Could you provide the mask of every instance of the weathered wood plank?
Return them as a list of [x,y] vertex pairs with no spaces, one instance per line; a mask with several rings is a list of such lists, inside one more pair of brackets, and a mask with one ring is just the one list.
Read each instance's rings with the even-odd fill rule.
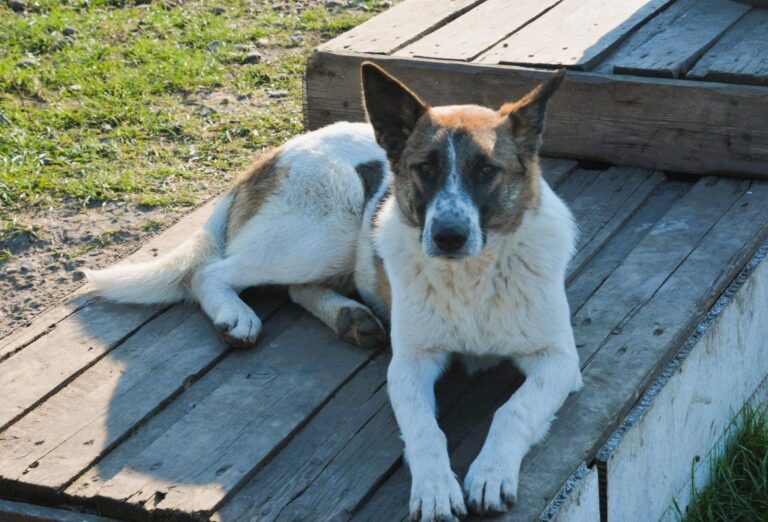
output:
[[577,162],[573,160],[560,159],[554,158],[541,158],[540,163],[543,177],[553,189],[557,189],[565,179],[577,166]]
[[661,27],[656,35],[638,48],[617,60],[614,72],[621,74],[634,74],[672,78],[678,78],[685,75],[688,70],[724,32],[749,10],[749,6],[726,0],[699,0],[669,26]]
[[[209,515],[227,495],[267,461],[332,395],[375,354],[344,343],[327,327],[295,306],[290,306],[294,323],[255,352],[239,351],[231,354],[215,371],[235,371],[233,375],[137,454],[127,455],[122,469],[106,481],[84,483],[79,480],[70,491],[81,498],[96,497],[110,513],[143,511],[153,514],[187,513],[197,516]],[[197,442],[193,447],[184,443],[194,437]]]
[[677,181],[665,181],[659,188],[613,236],[607,241],[587,264],[579,263],[579,258],[584,256],[589,250],[576,254],[571,266],[590,267],[587,272],[573,268],[568,277],[568,292],[569,302],[573,311],[578,310],[594,292],[622,262],[632,250],[650,231],[680,198],[694,185]]
[[598,71],[676,78],[684,76],[692,64],[696,62],[722,34],[751,8],[747,5],[727,0],[679,0],[642,27],[604,61],[594,69]]
[[0,365],[0,394],[4,399],[0,404],[0,432],[95,363],[128,338],[144,324],[162,313],[165,308],[145,306],[118,305],[97,300],[61,321],[49,332]]
[[487,0],[456,19],[395,53],[400,56],[470,61],[480,54],[533,20],[562,0],[520,0],[511,5],[508,0]]
[[[768,88],[738,85],[725,85],[703,82],[571,72],[551,102],[543,146],[544,154],[561,157],[573,157],[616,164],[641,166],[676,171],[749,177],[768,176]],[[359,63],[365,59],[372,59],[405,82],[432,104],[478,103],[492,108],[520,96],[548,77],[550,73],[509,66],[491,66],[341,53],[315,53],[308,66],[306,88],[307,101],[306,112],[308,127],[314,128],[339,120],[358,121],[363,119],[359,90]]]
[[613,520],[659,520],[672,503],[672,496],[690,482],[692,465],[713,448],[731,423],[734,412],[738,412],[768,374],[768,360],[765,356],[768,342],[768,289],[768,263],[762,261],[747,279],[746,274],[731,288],[697,329],[698,341],[694,338],[685,345],[598,455],[598,459],[605,464],[607,471],[607,504],[609,517]]
[[[625,223],[622,219],[615,219],[618,213],[629,214],[635,211],[662,180],[663,176],[656,172],[646,169],[615,167],[600,173],[590,187],[574,200],[570,207],[578,225],[578,234],[576,244],[577,257],[587,244],[595,239],[597,235],[603,233],[608,237]],[[571,262],[571,267],[583,264],[580,257]],[[605,240],[598,239],[599,244]]]
[[4,522],[106,522],[112,520],[107,518],[68,510],[30,504],[0,499],[0,519]]
[[491,64],[511,64],[547,67],[565,66],[578,69],[588,69],[593,66],[625,38],[630,32],[673,0],[624,0],[617,2],[610,0],[564,0],[555,7],[536,20],[507,38],[479,57],[477,62]]
[[482,2],[484,0],[405,0],[375,17],[335,38],[319,46],[319,51],[339,50],[376,54],[390,54],[447,23]]
[[588,361],[601,347],[605,339],[605,332],[621,333],[622,324],[631,318],[634,313],[652,298],[667,278],[689,255],[698,243],[746,191],[750,182],[711,178],[707,178],[700,181],[681,199],[631,252],[582,307],[575,311],[573,320],[576,335],[580,345],[579,352],[582,362]]
[[686,77],[693,79],[701,79],[712,81],[761,85],[768,85],[768,9],[753,9],[727,32],[696,64]]
[[[0,434],[0,487],[19,498],[50,498],[165,404],[224,357],[227,351],[209,321],[194,307],[178,305],[146,325],[137,333],[34,410]],[[263,317],[267,317],[284,301],[281,297],[256,305]]]

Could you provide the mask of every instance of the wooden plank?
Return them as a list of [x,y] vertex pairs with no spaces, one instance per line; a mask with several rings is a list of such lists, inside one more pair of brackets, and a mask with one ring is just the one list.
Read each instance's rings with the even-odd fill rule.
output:
[[692,64],[696,62],[717,40],[720,36],[750,9],[746,4],[725,0],[679,0],[642,27],[595,69],[602,72],[676,78],[684,76]]
[[622,72],[630,74],[645,74],[670,77],[684,76],[685,72],[735,23],[749,10],[749,6],[740,3],[723,0],[680,0],[643,27],[595,70],[610,72]]
[[5,398],[0,404],[0,432],[60,389],[83,371],[90,367],[122,343],[144,324],[162,313],[166,308],[143,306],[120,305],[97,301],[76,312],[59,323],[52,330],[0,365],[0,396]]
[[553,68],[563,66],[584,70],[591,68],[635,29],[673,0],[623,0],[619,2],[611,0],[564,0],[555,7],[533,22],[502,41],[476,60],[481,63],[494,64],[512,64]]
[[[548,155],[703,174],[724,174],[743,177],[768,176],[768,88],[651,78],[572,72],[552,100],[544,139],[543,152]],[[402,80],[433,105],[475,103],[492,107],[521,96],[547,77],[550,73],[509,66],[487,66],[454,62],[434,62],[343,53],[315,53],[308,66],[306,86],[308,127],[316,128],[338,120],[359,121],[363,119],[359,93],[359,63],[366,58],[375,61]]]
[[696,64],[687,76],[691,79],[760,85],[768,85],[768,9],[753,9],[727,32]]
[[[660,174],[646,169],[615,167],[600,173],[592,185],[569,205],[577,223],[579,232],[576,242],[576,253],[580,253],[589,242],[595,240],[596,236],[602,232],[608,236],[625,223],[622,219],[615,219],[618,213],[632,213],[648,196],[664,177]],[[582,265],[582,261],[571,262],[571,266]],[[598,240],[601,244],[605,240]]]
[[569,174],[575,170],[577,166],[577,162],[573,160],[554,158],[540,158],[540,164],[543,176],[552,189],[557,189]]
[[653,297],[669,275],[686,259],[697,244],[747,190],[749,182],[724,179],[707,178],[700,181],[680,200],[633,250],[615,271],[602,283],[600,287],[581,308],[575,311],[573,319],[575,333],[580,345],[579,352],[582,362],[588,361],[603,345],[606,332],[620,333],[623,325],[633,314]]
[[[331,330],[296,306],[290,306],[294,323],[257,351],[234,351],[221,365],[221,370],[235,374],[137,454],[127,455],[120,471],[104,482],[78,481],[70,490],[80,498],[96,497],[106,511],[113,513],[148,513],[152,516],[163,516],[178,512],[207,517],[222,501],[290,439],[338,389],[361,369],[374,354],[340,341]],[[197,444],[189,445],[186,441],[195,439]]]
[[[117,444],[139,425],[224,357],[227,351],[210,323],[195,307],[178,305],[146,325],[137,333],[34,410],[0,434],[0,488],[20,499],[52,498],[97,459]],[[256,306],[263,317],[268,317],[283,301],[281,297]]]
[[607,504],[609,517],[613,520],[659,520],[671,504],[674,494],[690,482],[692,465],[713,448],[731,424],[734,412],[738,412],[768,374],[768,360],[765,356],[768,342],[768,284],[768,263],[762,261],[750,276],[732,286],[697,330],[700,339],[685,345],[655,383],[598,456],[607,468]]
[[[86,284],[71,295],[55,306],[46,310],[32,320],[29,326],[17,330],[10,335],[0,340],[0,363],[12,356],[54,330],[59,323],[86,307],[94,303],[94,299],[90,294],[90,286]],[[196,209],[160,235],[152,239],[134,253],[127,257],[126,262],[141,262],[166,253],[173,249],[204,223],[216,203],[215,198]],[[143,321],[139,320],[135,326],[139,326]]]
[[106,522],[112,520],[107,518],[69,510],[36,505],[0,499],[0,519],[4,522]]
[[518,0],[513,6],[506,0],[487,0],[456,19],[395,53],[400,56],[469,61],[530,22],[562,0]]
[[362,24],[319,46],[319,50],[327,51],[334,50],[343,50],[355,52],[377,54],[390,54],[449,22],[482,2],[484,0],[405,0]]
[[588,271],[572,269],[568,277],[568,296],[572,311],[577,311],[621,263],[638,243],[644,238],[680,198],[691,188],[693,184],[676,181],[666,181],[649,197],[612,238],[604,244],[587,265],[579,262],[579,258],[584,256],[590,250],[585,250],[576,255],[570,266],[588,266]]

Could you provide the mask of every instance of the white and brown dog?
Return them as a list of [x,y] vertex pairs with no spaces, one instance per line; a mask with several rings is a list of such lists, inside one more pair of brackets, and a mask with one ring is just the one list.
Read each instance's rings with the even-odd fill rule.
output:
[[[431,107],[375,64],[362,65],[364,102],[371,124],[339,123],[296,138],[261,158],[220,202],[204,228],[166,257],[148,264],[119,266],[87,274],[98,292],[118,302],[151,303],[195,299],[232,344],[251,345],[260,333],[261,321],[237,295],[245,287],[267,284],[288,285],[290,296],[343,337],[362,346],[380,345],[387,337],[379,318],[391,324],[392,359],[388,373],[388,387],[412,475],[410,515],[419,520],[452,520],[465,514],[465,493],[469,507],[478,512],[502,511],[516,499],[520,463],[530,447],[546,433],[550,420],[570,393],[582,384],[564,285],[565,271],[573,250],[575,230],[569,210],[542,179],[537,156],[548,100],[562,81],[562,71],[518,101],[494,110],[472,105]],[[463,492],[450,466],[445,437],[436,422],[434,384],[454,354],[511,358],[527,378],[518,391],[496,412],[486,442],[466,475]],[[367,306],[346,297],[354,285]]]

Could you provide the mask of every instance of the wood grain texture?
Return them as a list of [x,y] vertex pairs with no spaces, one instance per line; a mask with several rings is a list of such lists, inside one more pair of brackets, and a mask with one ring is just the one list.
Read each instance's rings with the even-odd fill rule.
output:
[[539,16],[562,0],[522,0],[512,3],[507,0],[487,0],[440,28],[393,54],[400,56],[468,61],[473,59],[492,46]]
[[[562,157],[575,157],[603,162],[694,173],[752,177],[768,177],[768,88],[763,87],[572,72],[552,100],[548,116],[543,148],[544,154]],[[433,105],[472,103],[495,107],[521,96],[552,74],[510,66],[489,66],[339,53],[317,53],[311,58],[307,73],[307,125],[316,128],[338,120],[357,121],[364,119],[359,94],[359,63],[365,59],[372,59],[403,81]]]
[[[141,451],[130,455],[122,462],[123,468],[107,480],[95,484],[87,480],[73,485],[72,491],[80,497],[98,496],[106,509],[123,510],[129,513],[143,510],[160,517],[179,512],[206,516],[217,507],[227,495],[267,460],[352,376],[372,357],[373,353],[340,341],[332,331],[297,307],[292,305],[288,311],[293,321],[258,350],[234,352],[220,365],[224,371],[238,370]],[[195,446],[185,443],[195,439]]]
[[368,21],[319,46],[320,51],[340,50],[376,54],[389,54],[403,47],[454,19],[484,0],[405,0]]
[[659,520],[672,503],[672,495],[690,484],[692,466],[701,460],[705,466],[709,463],[700,457],[707,455],[731,425],[734,412],[738,412],[768,374],[768,360],[765,356],[768,345],[768,322],[762,319],[768,316],[768,263],[763,261],[751,275],[682,362],[675,360],[667,370],[658,392],[639,416],[606,459],[608,493],[607,498],[608,513],[612,520]]
[[[96,460],[109,451],[139,425],[224,357],[227,351],[209,321],[194,307],[178,305],[149,323],[124,343],[83,373],[37,408],[0,434],[0,487],[23,498],[49,498],[65,487]],[[280,298],[256,306],[266,319],[284,300]]]
[[583,70],[591,68],[634,29],[667,5],[672,0],[624,0],[617,2],[610,0],[564,0],[555,7],[533,22],[496,45],[477,59],[479,63],[496,64],[513,64],[551,68],[561,66]]
[[596,67],[596,71],[675,78],[684,76],[692,64],[696,62],[717,40],[720,36],[751,8],[747,5],[727,0],[678,0],[667,9],[644,25],[602,63]]
[[750,182],[710,178],[701,181],[674,206],[635,247],[582,307],[575,311],[573,320],[576,336],[580,345],[579,354],[583,363],[589,361],[602,347],[608,333],[619,334],[624,324],[653,297],[665,281],[690,254],[709,231],[747,190]]
[[541,158],[540,163],[543,177],[546,181],[553,189],[557,189],[566,178],[577,166],[577,161],[552,158]]
[[[621,228],[596,252],[587,265],[577,265],[581,253],[577,254],[572,265],[588,267],[588,271],[573,269],[567,279],[569,287],[568,294],[572,311],[578,310],[619,265],[635,247],[653,228],[680,198],[691,188],[692,184],[675,181],[666,181],[639,206]],[[625,217],[620,215],[619,219]]]
[[727,32],[695,65],[686,77],[693,79],[697,79],[759,85],[768,85],[768,9],[753,9]]
[[667,78],[678,78],[684,76],[692,64],[698,60],[717,40],[730,27],[749,10],[749,6],[726,0],[698,0],[682,9],[683,2],[676,2],[668,11],[682,11],[674,20],[668,20],[669,16],[663,21],[656,19],[650,21],[643,29],[654,30],[656,34],[638,47],[621,55],[621,51],[612,59],[616,62],[613,68],[614,72],[621,74],[636,74],[644,76],[661,76]]
[[64,319],[45,335],[37,339],[14,356],[0,364],[0,394],[4,399],[0,404],[0,432],[114,349],[144,324],[160,314],[165,308],[146,306],[125,305],[96,301]]

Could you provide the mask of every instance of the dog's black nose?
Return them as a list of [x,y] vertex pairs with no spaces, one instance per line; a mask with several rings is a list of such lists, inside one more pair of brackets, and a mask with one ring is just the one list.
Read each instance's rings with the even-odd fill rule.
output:
[[445,225],[436,224],[432,230],[432,237],[435,244],[440,250],[446,253],[454,253],[460,250],[465,244],[468,238],[469,230],[464,226],[455,224]]

